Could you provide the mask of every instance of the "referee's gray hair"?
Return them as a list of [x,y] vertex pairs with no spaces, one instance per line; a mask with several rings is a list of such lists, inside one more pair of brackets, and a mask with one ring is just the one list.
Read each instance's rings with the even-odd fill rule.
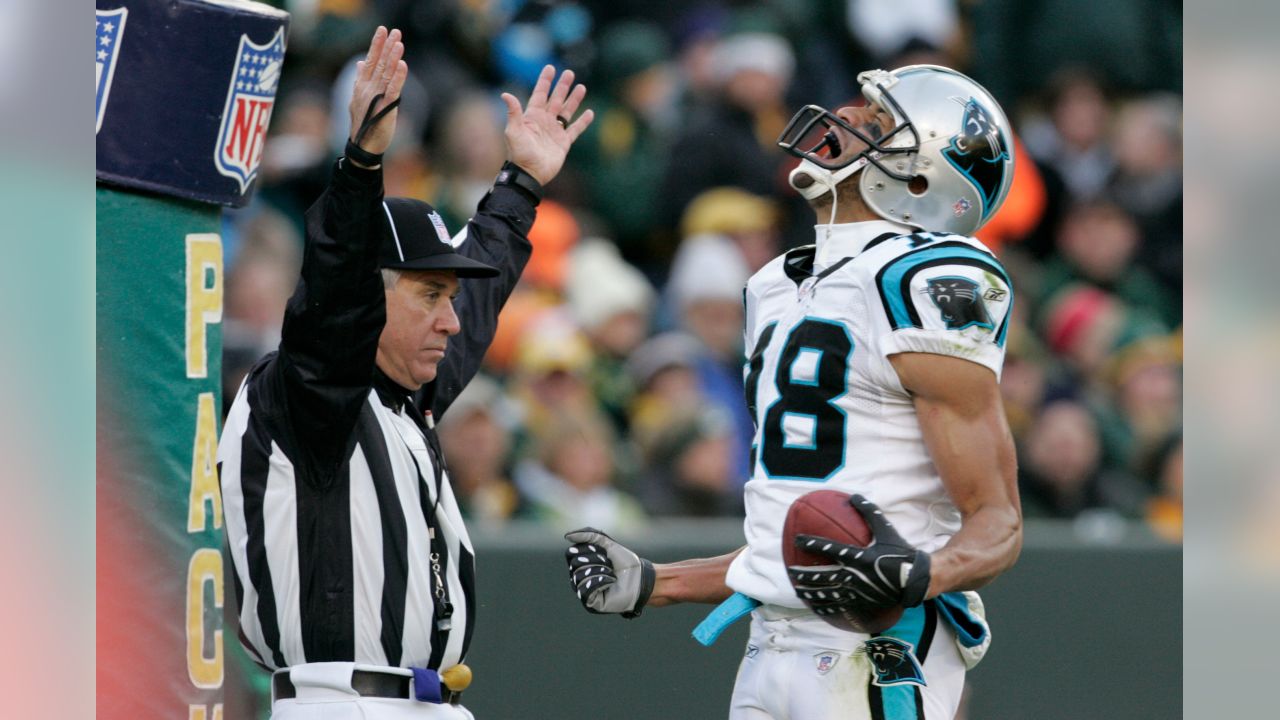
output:
[[399,270],[391,268],[382,268],[380,271],[385,289],[394,289],[402,274]]

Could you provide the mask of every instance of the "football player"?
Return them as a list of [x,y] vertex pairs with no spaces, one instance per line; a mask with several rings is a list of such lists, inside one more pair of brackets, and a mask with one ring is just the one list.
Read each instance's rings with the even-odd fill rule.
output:
[[[965,672],[984,655],[991,637],[975,591],[1012,566],[1021,548],[1021,516],[1015,480],[1015,454],[998,387],[1014,295],[1008,274],[991,252],[970,236],[1000,208],[1012,181],[1012,133],[1004,113],[992,96],[972,79],[942,66],[911,66],[892,71],[871,70],[857,76],[867,104],[830,110],[808,105],[794,116],[777,143],[800,160],[789,181],[818,214],[815,244],[791,250],[756,273],[745,286],[746,401],[756,424],[751,477],[745,488],[747,546],[721,557],[654,565],[594,528],[568,533],[571,583],[587,610],[636,617],[644,607],[684,602],[721,602],[694,635],[708,644],[730,622],[750,612],[750,637],[731,701],[731,719],[886,718],[952,719],[960,702]],[[782,554],[784,518],[795,499],[818,488],[847,492],[876,537],[865,550],[806,535],[787,540],[830,559],[824,568],[786,567]],[[823,615],[895,606],[906,608],[899,623],[883,632],[868,636],[826,624]]]

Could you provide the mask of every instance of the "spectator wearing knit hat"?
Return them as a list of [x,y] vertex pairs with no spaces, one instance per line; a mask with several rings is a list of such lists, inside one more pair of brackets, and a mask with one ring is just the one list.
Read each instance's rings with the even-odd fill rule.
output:
[[959,13],[956,0],[857,0],[846,4],[846,22],[848,31],[870,54],[874,65],[883,65],[905,54],[904,50],[911,48],[946,48],[954,46],[960,39],[961,31]]
[[666,289],[666,303],[676,316],[676,326],[686,331],[702,345],[703,353],[698,362],[698,375],[704,395],[711,401],[723,406],[732,414],[735,431],[735,450],[742,482],[748,475],[747,461],[754,427],[743,400],[743,382],[741,373],[743,312],[742,292],[750,273],[737,246],[727,237],[716,235],[701,235],[685,239],[677,253]]
[[1095,390],[1104,390],[1106,386],[1105,372],[1113,353],[1120,348],[1144,337],[1165,335],[1167,331],[1163,324],[1147,313],[1129,306],[1113,295],[1090,285],[1077,283],[1064,287],[1047,300],[1040,310],[1039,329],[1049,349],[1062,361],[1077,383]]
[[1133,341],[1119,348],[1109,360],[1104,373],[1107,381],[1105,401],[1096,402],[1095,411],[1098,417],[1106,462],[1139,475],[1151,482],[1151,490],[1157,490],[1158,473],[1143,474],[1152,456],[1169,437],[1179,432],[1182,422],[1182,372],[1180,347],[1176,338],[1165,336],[1150,336]]
[[676,324],[698,338],[712,355],[722,362],[737,366],[741,357],[742,292],[750,273],[738,247],[727,236],[708,234],[686,238],[681,244],[673,263],[666,290],[666,302],[675,314]]
[[569,255],[565,291],[570,314],[582,329],[593,350],[592,362],[586,372],[588,385],[618,432],[625,432],[628,426],[627,412],[636,389],[625,367],[627,358],[647,337],[655,299],[654,290],[642,273],[622,259],[615,245],[597,238],[584,241]]
[[513,395],[523,408],[522,418],[526,429],[534,430],[553,417],[563,414],[585,414],[598,412],[596,401],[586,381],[586,373],[592,362],[592,351],[585,337],[562,307],[542,314],[531,322],[519,338],[513,370],[509,384]]
[[711,234],[728,236],[737,246],[750,273],[755,273],[781,252],[781,239],[778,225],[780,213],[778,203],[771,198],[753,194],[736,187],[715,187],[702,192],[689,203],[681,219],[680,229],[682,237]]

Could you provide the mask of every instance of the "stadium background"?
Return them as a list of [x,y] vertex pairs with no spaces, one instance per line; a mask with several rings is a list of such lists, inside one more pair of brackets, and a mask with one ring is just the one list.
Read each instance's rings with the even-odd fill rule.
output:
[[[1019,134],[1021,164],[1008,207],[982,235],[1013,271],[1019,299],[1003,386],[1019,452],[1029,549],[1018,569],[990,589],[995,626],[1028,630],[1001,635],[991,662],[974,673],[973,717],[1172,716],[1178,707],[1178,550],[1181,528],[1181,5],[1164,1],[667,3],[321,2],[279,4],[292,14],[288,51],[255,201],[224,215],[223,404],[252,360],[274,346],[300,257],[300,213],[318,193],[347,123],[341,71],[379,22],[403,28],[416,89],[405,94],[401,137],[387,158],[387,192],[427,198],[458,228],[502,162],[500,89],[522,94],[544,61],[573,68],[588,85],[598,119],[549,191],[534,230],[535,256],[480,380],[441,427],[454,475],[482,548],[482,633],[473,659],[479,679],[470,705],[485,717],[570,716],[702,716],[724,706],[735,665],[731,635],[712,651],[698,650],[686,634],[695,610],[624,627],[572,615],[553,538],[585,522],[614,529],[659,553],[716,552],[734,545],[744,430],[735,360],[740,334],[739,289],[747,274],[780,250],[807,242],[811,219],[784,186],[790,161],[771,145],[783,123],[804,102],[835,106],[852,99],[858,69],[935,61],[968,71],[1002,100]],[[1100,623],[1072,588],[1090,558],[1141,555],[1150,572],[1113,601],[1126,612]],[[262,714],[264,682],[227,633],[226,716]],[[1084,695],[1089,664],[1122,665],[1142,649],[1139,687]],[[572,704],[572,687],[536,679],[561,673],[604,678],[599,697],[637,698],[620,710]],[[1045,647],[1064,653],[1063,667],[1026,662]],[[1050,609],[1056,634],[1043,630]]]

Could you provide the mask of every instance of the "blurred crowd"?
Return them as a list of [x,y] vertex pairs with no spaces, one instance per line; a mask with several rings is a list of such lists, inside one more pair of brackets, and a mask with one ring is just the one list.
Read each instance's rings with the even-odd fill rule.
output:
[[[1117,0],[1109,13],[1140,21],[1142,60],[1087,51],[1106,22],[1078,18],[1063,2],[982,3],[969,0],[878,0],[666,3],[503,0],[282,0],[293,17],[281,86],[253,205],[227,215],[224,398],[229,403],[248,365],[278,344],[282,314],[301,262],[303,211],[321,192],[349,127],[346,105],[356,54],[378,23],[404,29],[411,75],[400,110],[399,136],[384,160],[387,194],[420,197],[437,206],[453,233],[462,228],[504,161],[502,90],[524,97],[543,64],[572,68],[590,88],[586,103],[598,115],[543,200],[532,232],[533,258],[504,313],[484,370],[441,421],[441,438],[463,509],[478,524],[532,517],[560,529],[590,524],[626,532],[659,516],[740,516],[752,426],[742,398],[742,287],[750,275],[785,249],[813,242],[813,215],[785,180],[795,161],[773,143],[796,108],[811,103],[833,108],[859,100],[854,77],[862,69],[934,62],[966,71],[995,91],[1019,134],[1014,188],[1003,210],[979,234],[1012,273],[1018,294],[1001,389],[1019,452],[1019,482],[1026,517],[1076,518],[1103,515],[1146,519],[1162,537],[1180,540],[1182,523],[1182,72],[1158,34],[1173,6],[1158,0]],[[1052,24],[1071,19],[1080,42],[1036,47],[1035,62],[998,64],[1028,40],[1012,23]]]

